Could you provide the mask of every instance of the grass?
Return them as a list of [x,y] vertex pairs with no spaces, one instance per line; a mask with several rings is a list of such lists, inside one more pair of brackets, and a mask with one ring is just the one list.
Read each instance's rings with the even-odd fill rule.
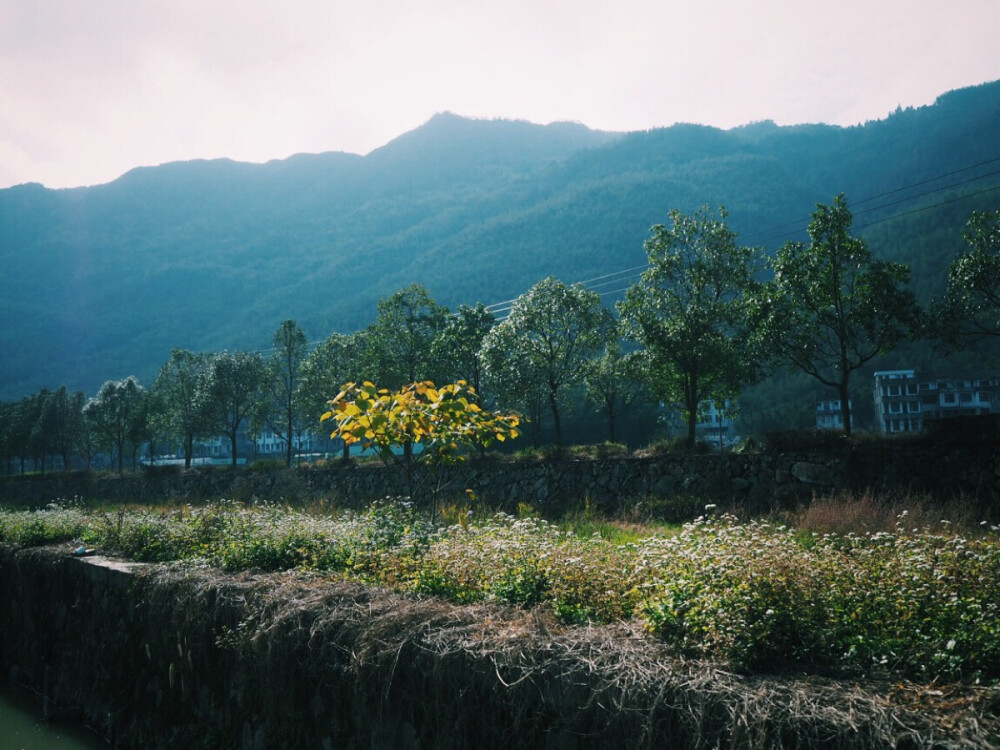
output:
[[1000,529],[962,521],[934,522],[930,503],[916,503],[912,514],[901,511],[902,497],[886,502],[869,496],[820,499],[786,522],[740,521],[726,514],[677,527],[634,518],[602,519],[587,506],[556,523],[540,519],[525,505],[515,517],[472,506],[439,507],[436,522],[403,501],[384,501],[355,514],[321,507],[309,512],[264,503],[248,506],[230,502],[152,509],[92,509],[54,506],[40,511],[0,511],[0,543],[19,546],[59,543],[85,546],[142,561],[185,561],[227,570],[302,570],[465,603],[488,602],[549,609],[566,624],[602,623],[633,619],[681,654],[726,660],[735,667],[753,671],[791,669],[843,674],[884,673],[931,679],[995,680],[1000,672]]

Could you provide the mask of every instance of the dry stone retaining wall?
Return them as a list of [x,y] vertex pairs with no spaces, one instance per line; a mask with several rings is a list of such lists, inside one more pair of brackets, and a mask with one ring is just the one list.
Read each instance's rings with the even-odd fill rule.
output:
[[948,450],[889,442],[830,452],[714,454],[680,454],[588,460],[476,461],[421,471],[412,493],[402,471],[375,464],[341,463],[287,470],[223,469],[149,473],[114,477],[82,474],[8,478],[0,484],[0,502],[37,505],[74,497],[110,502],[177,501],[227,498],[245,501],[260,498],[298,503],[325,499],[350,506],[389,496],[435,497],[446,500],[466,497],[467,489],[483,502],[502,509],[515,509],[520,502],[551,511],[580,507],[585,501],[612,512],[624,503],[664,498],[693,498],[705,502],[733,502],[754,511],[790,506],[813,495],[842,490],[859,492],[867,490],[927,493],[944,500],[959,495],[972,496],[993,508],[1000,498],[1000,459],[989,446]]

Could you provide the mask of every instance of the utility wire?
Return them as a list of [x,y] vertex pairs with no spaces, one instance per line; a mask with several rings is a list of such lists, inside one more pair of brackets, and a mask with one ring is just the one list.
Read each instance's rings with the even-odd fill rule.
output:
[[[873,195],[855,202],[853,206],[861,206],[979,168],[1000,162],[1000,156],[998,156]],[[1000,169],[947,184],[916,194],[852,212],[853,216],[859,216],[879,211],[901,204],[975,182],[979,180],[1000,175]],[[853,228],[859,230],[909,216],[982,195],[998,189],[1000,185],[995,185],[977,191],[867,222],[863,224],[855,224]],[[570,284],[574,286],[581,286],[592,291],[630,279],[637,278],[650,266],[645,264],[610,272]],[[791,230],[803,230],[809,223],[808,219],[801,219],[752,232],[740,237],[744,239],[767,235],[763,241],[767,242],[789,236]],[[498,323],[506,320],[519,296],[483,306],[495,315]],[[630,287],[625,286],[616,289],[598,292],[603,297],[621,293]],[[319,341],[306,345],[312,350],[323,342]],[[260,351],[264,353],[275,350],[271,348]]]

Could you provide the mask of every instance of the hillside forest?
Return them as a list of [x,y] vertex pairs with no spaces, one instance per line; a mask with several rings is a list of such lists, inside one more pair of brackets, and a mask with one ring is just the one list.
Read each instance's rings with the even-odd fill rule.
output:
[[[390,389],[415,380],[468,380],[486,403],[525,414],[533,443],[617,440],[636,445],[671,432],[685,438],[706,398],[727,405],[745,436],[812,424],[815,400],[840,397],[854,404],[856,427],[872,425],[871,373],[876,369],[995,374],[995,266],[1000,83],[946,93],[929,107],[895,111],[885,119],[851,127],[757,123],[726,131],[689,124],[628,135],[596,132],[578,125],[466,120],[446,113],[364,157],[347,154],[303,155],[263,165],[194,161],[134,170],[108,185],[55,191],[31,184],[0,191],[0,317],[4,463],[7,468],[104,450],[121,462],[143,450],[184,453],[184,443],[197,437],[269,430],[286,436],[313,428],[316,412],[344,381],[370,380]],[[126,408],[146,419],[101,421],[100,408],[124,393],[143,404]],[[171,387],[185,391],[197,408],[183,418],[170,411]],[[853,327],[831,325],[830,308]],[[89,424],[91,437],[80,447],[80,424]],[[244,380],[239,399],[225,379]],[[205,416],[212,387],[219,404]],[[815,305],[820,287],[834,295]]]
[[[923,310],[909,287],[910,269],[904,264],[876,259],[851,229],[853,219],[846,197],[838,194],[830,205],[818,204],[808,228],[809,242],[788,242],[770,259],[758,248],[740,245],[726,222],[726,210],[703,207],[691,216],[672,210],[669,224],[654,226],[645,244],[648,266],[612,313],[595,291],[548,276],[497,313],[481,304],[450,311],[415,284],[379,301],[374,322],[355,334],[333,334],[310,351],[306,334],[293,319],[285,320],[273,334],[270,355],[245,351],[204,354],[175,348],[148,389],[135,377],[105,382],[92,399],[64,387],[1,404],[0,455],[7,473],[58,465],[69,467],[82,455],[89,467],[96,452],[111,457],[120,472],[145,449],[152,465],[159,453],[179,454],[190,467],[195,441],[226,435],[232,464],[238,463],[241,435],[253,442],[266,430],[280,437],[289,466],[309,434],[321,435],[344,393],[355,393],[338,434],[347,457],[350,442],[374,444],[397,414],[416,410],[413,383],[457,383],[451,397],[427,410],[431,424],[459,401],[520,412],[526,419],[534,443],[566,443],[565,416],[576,411],[571,434],[578,440],[648,439],[657,432],[681,435],[683,445],[693,449],[707,403],[736,412],[743,390],[782,369],[802,374],[837,392],[844,414],[844,432],[851,434],[851,378],[866,365],[905,342],[931,339],[943,350],[962,350],[1000,335],[1000,212],[973,212],[964,231],[967,250],[949,266],[946,291]],[[397,442],[407,457],[422,434],[433,439],[433,427],[420,425],[417,433],[401,432]],[[389,410],[375,414],[373,402],[377,388]],[[476,416],[458,407],[453,419],[468,421]]]

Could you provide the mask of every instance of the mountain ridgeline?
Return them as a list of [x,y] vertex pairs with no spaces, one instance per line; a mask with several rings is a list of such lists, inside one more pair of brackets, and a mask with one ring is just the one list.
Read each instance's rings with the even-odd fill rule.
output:
[[[302,155],[258,165],[223,160],[183,162],[136,169],[105,185],[56,191],[32,183],[0,191],[0,400],[63,384],[92,394],[104,380],[135,375],[148,384],[175,346],[196,351],[267,348],[280,321],[294,318],[313,340],[362,328],[374,320],[376,301],[411,283],[421,283],[443,305],[494,303],[515,297],[547,275],[574,283],[645,264],[643,245],[651,226],[665,221],[669,210],[724,205],[741,242],[774,249],[789,239],[802,239],[814,206],[845,192],[855,215],[855,229],[878,256],[911,264],[914,289],[922,300],[942,290],[946,265],[963,249],[961,230],[971,210],[997,208],[1000,192],[1000,88],[999,82],[946,93],[932,106],[897,111],[885,119],[847,128],[823,125],[779,126],[766,121],[728,130],[686,124],[631,134],[596,132],[579,125],[470,120],[446,113],[365,156],[337,153]],[[625,275],[599,290],[610,303],[631,279]]]

